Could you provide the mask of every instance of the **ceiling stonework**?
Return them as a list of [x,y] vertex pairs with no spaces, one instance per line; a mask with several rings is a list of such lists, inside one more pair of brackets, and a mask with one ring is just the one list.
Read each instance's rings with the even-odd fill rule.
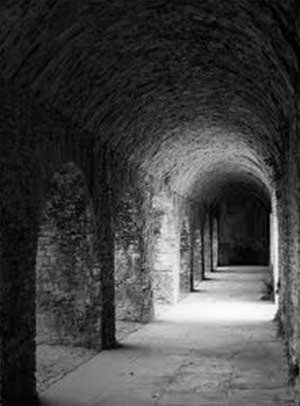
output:
[[268,189],[280,170],[287,128],[294,112],[300,46],[297,19],[299,13],[297,1],[286,0],[172,1],[119,0],[33,1],[2,1],[0,17],[0,36],[1,70],[4,78],[29,87],[34,94],[94,135],[99,142],[107,142],[114,149],[158,180],[168,183],[172,189],[180,194],[198,199],[207,188],[207,181],[221,183],[225,173],[235,178],[238,173],[245,182],[258,182]]

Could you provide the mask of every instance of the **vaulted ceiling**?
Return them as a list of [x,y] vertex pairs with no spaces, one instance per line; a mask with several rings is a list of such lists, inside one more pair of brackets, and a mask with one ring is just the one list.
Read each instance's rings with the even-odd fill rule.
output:
[[253,182],[269,190],[280,170],[289,126],[292,121],[299,79],[298,70],[300,43],[299,2],[290,0],[174,0],[170,1],[154,0],[20,0],[16,1],[2,1],[0,7],[0,62],[3,77],[21,86],[28,86],[37,98],[58,110],[95,136],[99,143],[105,142],[158,180],[166,183],[179,194],[197,199],[207,193],[207,183],[222,184],[224,177],[240,178],[245,184]]

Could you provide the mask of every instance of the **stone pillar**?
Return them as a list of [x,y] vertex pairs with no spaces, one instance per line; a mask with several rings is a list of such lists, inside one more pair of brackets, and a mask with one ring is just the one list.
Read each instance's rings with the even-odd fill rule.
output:
[[181,221],[180,238],[180,292],[181,296],[183,296],[191,291],[192,260],[193,260],[192,249],[192,242],[191,229],[188,218],[185,214]]
[[[5,170],[1,171],[0,190],[1,211],[0,250],[0,320],[1,324],[0,335],[0,404],[6,406],[27,404],[34,405],[37,400],[35,386],[35,269],[38,223],[38,196],[34,184],[38,177],[38,172],[32,170],[30,156],[25,156],[25,164],[21,162],[21,156],[13,156],[11,160],[5,159]],[[9,156],[8,150],[5,157]]]
[[274,296],[275,302],[278,307],[279,303],[279,234],[278,213],[278,209],[277,200],[274,192],[272,199],[272,211],[270,214],[270,266],[273,276],[273,282]]
[[114,224],[115,282],[116,298],[115,296],[116,310],[116,318],[120,320],[124,320],[140,322],[149,322],[153,317],[153,310],[151,276],[151,268],[149,250],[151,246],[151,237],[149,231],[149,224],[151,197],[137,186],[128,184],[117,197],[116,210],[114,214]]
[[102,311],[100,266],[96,263],[94,246],[95,238],[95,215],[84,175],[77,166],[70,162],[63,165],[52,177],[40,222],[36,270],[37,278],[37,292],[36,296],[37,310],[37,343],[57,344],[83,346],[97,350],[101,349],[101,315]]
[[93,202],[95,211],[96,231],[96,237],[95,248],[97,260],[99,264],[101,272],[102,310],[102,348],[111,348],[116,345],[115,330],[115,298],[114,265],[114,241],[112,227],[112,217],[111,210],[112,204],[111,200],[110,173],[109,162],[111,161],[107,153],[104,147],[95,159],[94,179],[92,183]]
[[201,248],[201,256],[200,254],[201,262],[201,280],[205,280],[205,275],[206,271],[205,264],[206,259],[205,258],[205,234],[204,223],[204,219],[202,219],[201,222],[201,244],[200,242]]
[[154,250],[154,260],[152,276],[154,303],[176,303],[179,297],[179,284],[180,262],[180,238],[178,212],[176,205],[172,198],[165,193],[159,195],[154,197],[153,201],[154,217],[154,233],[155,237]]
[[282,189],[276,191],[278,212],[278,244],[279,248],[278,253],[279,283],[278,281],[279,293],[278,307],[279,312],[281,329],[284,334],[286,340],[288,352],[288,361],[291,362],[291,357],[289,343],[289,338],[293,336],[292,313],[293,312],[291,300],[291,280],[290,257],[290,242],[289,244],[290,235],[289,230],[290,222],[287,197],[286,182],[282,182]]
[[193,236],[193,279],[194,285],[195,285],[203,279],[202,270],[202,258],[201,229],[197,227],[194,231]]
[[204,217],[203,232],[204,255],[204,263],[205,273],[213,271],[212,270],[212,241],[211,224],[209,212],[206,212]]
[[212,248],[212,270],[215,271],[216,271],[218,264],[218,238],[219,240],[218,231],[218,219],[216,215],[213,215],[211,218],[211,230],[212,236],[211,240]]

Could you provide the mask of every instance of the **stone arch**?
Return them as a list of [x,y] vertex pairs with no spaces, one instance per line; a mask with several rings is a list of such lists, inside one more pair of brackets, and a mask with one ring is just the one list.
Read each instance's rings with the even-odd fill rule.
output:
[[[1,146],[8,155],[2,139],[7,138],[12,146],[12,164],[8,170],[11,195],[1,186],[8,198],[1,239],[5,291],[2,300],[11,303],[2,311],[9,321],[4,329],[5,353],[17,353],[2,362],[7,366],[6,380],[14,383],[15,365],[32,365],[31,353],[33,324],[31,319],[33,303],[29,296],[32,292],[36,229],[36,211],[31,202],[27,204],[28,180],[36,177],[26,175],[17,187],[19,173],[29,166],[20,162],[27,152],[35,159],[31,134],[41,134],[41,141],[48,156],[48,139],[56,143],[69,123],[53,114],[52,108],[75,122],[77,128],[84,128],[96,137],[95,146],[105,143],[118,150],[125,159],[142,167],[155,178],[167,179],[172,190],[184,196],[196,198],[204,190],[200,186],[193,189],[193,184],[206,170],[216,156],[239,163],[243,161],[252,172],[263,166],[279,167],[286,154],[291,162],[295,157],[288,151],[291,138],[289,131],[296,124],[295,138],[298,138],[299,114],[294,110],[299,101],[297,64],[299,60],[299,34],[296,29],[299,18],[298,1],[261,1],[257,2],[236,0],[220,3],[216,8],[214,2],[171,3],[163,1],[151,6],[142,0],[132,2],[131,7],[118,1],[94,2],[86,7],[84,2],[60,6],[60,2],[43,2],[37,7],[30,7],[27,0],[5,3],[0,17],[3,27],[1,38],[3,56],[1,62],[3,78],[20,89],[29,88],[38,104],[46,102],[43,120],[37,110],[28,118],[23,117],[27,108],[17,106],[11,97],[3,111]],[[295,235],[290,235],[296,204],[290,214],[288,209],[291,184],[287,189],[283,184],[289,179],[288,172],[279,188],[282,195],[279,203],[277,225],[281,248],[274,256],[275,267],[281,268],[281,294],[283,303],[290,294],[289,268],[297,268],[298,260],[294,263],[288,259],[290,241]],[[99,246],[106,246],[110,254],[102,256],[108,305],[105,333],[112,329],[113,311],[113,290],[111,238],[109,224],[103,226],[99,227]],[[76,144],[80,152],[88,142],[85,134],[78,143],[77,135],[68,140],[68,144]],[[23,388],[32,386],[33,377],[19,370]],[[11,338],[21,325],[25,335],[12,342]],[[95,205],[97,214],[104,217],[110,211]],[[97,202],[103,202],[107,193],[95,193]],[[111,58],[114,49],[123,51]],[[14,135],[23,132],[17,143]],[[18,196],[17,200],[9,201],[10,196]],[[42,124],[36,132],[36,121]],[[172,231],[177,228],[175,216]],[[54,125],[48,115],[58,121]],[[291,252],[297,253],[296,244]],[[6,155],[3,163],[7,167]]]
[[[244,236],[253,237],[251,241],[244,250],[243,255],[247,255],[253,265],[257,262],[265,265],[269,264],[270,254],[276,247],[276,243],[270,248],[269,238],[270,230],[270,214],[272,210],[274,197],[274,176],[271,169],[262,163],[254,160],[243,159],[243,157],[229,154],[228,157],[217,154],[201,170],[191,189],[191,194],[194,199],[198,200],[201,214],[201,241],[202,253],[201,257],[203,274],[215,270],[218,265],[225,265],[222,251],[224,247],[221,243],[220,236],[223,231],[220,226],[220,216],[224,218],[224,214],[221,209],[225,199],[237,200],[244,196],[245,205],[250,204],[249,211],[245,210],[244,223],[238,222],[237,226],[244,227]],[[238,247],[233,247],[233,252],[237,253]],[[254,245],[252,260],[250,253]],[[251,221],[250,216],[254,217],[256,221]],[[255,234],[260,236],[255,241]],[[231,264],[240,260],[238,259]]]

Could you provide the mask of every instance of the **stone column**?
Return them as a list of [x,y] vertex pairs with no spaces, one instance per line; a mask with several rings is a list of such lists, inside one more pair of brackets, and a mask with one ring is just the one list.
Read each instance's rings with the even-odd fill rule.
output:
[[97,262],[100,266],[101,278],[102,304],[102,348],[110,348],[114,347],[116,343],[115,332],[115,306],[114,299],[115,295],[114,268],[114,241],[112,227],[111,209],[112,205],[111,198],[110,171],[109,165],[110,159],[104,147],[95,158],[94,171],[94,179],[92,183],[92,193],[95,212],[96,230],[95,254],[97,258]]
[[36,400],[35,379],[35,269],[38,223],[38,197],[34,192],[36,179],[39,174],[33,171],[29,155],[24,165],[17,156],[9,157],[8,150],[0,163],[6,162],[5,170],[1,171],[0,192],[1,209],[0,245],[0,320],[1,325],[0,334],[0,404],[7,405],[35,404]]
[[114,239],[116,298],[116,319],[139,322],[149,322],[153,317],[153,308],[152,297],[150,252],[152,236],[150,230],[151,224],[151,213],[150,209],[151,199],[147,194],[136,185],[130,184],[126,182],[124,189],[120,191],[117,197],[117,209],[114,213]]
[[202,256],[201,239],[202,241],[201,234],[201,230],[202,229],[198,228],[194,230],[193,241],[193,278],[194,284],[196,284],[202,280]]
[[176,303],[179,297],[180,254],[180,239],[178,213],[176,206],[171,197],[163,193],[158,196],[155,196],[153,200],[154,216],[154,232],[155,236],[154,251],[154,260],[152,276],[154,303]]
[[211,236],[212,252],[212,270],[215,271],[216,271],[218,264],[218,238],[219,240],[218,231],[218,220],[215,214],[211,218],[211,230],[212,238]]
[[206,212],[204,218],[203,231],[203,235],[204,255],[204,263],[205,273],[213,271],[212,270],[212,240],[211,225],[210,216],[209,212]]
[[185,213],[181,220],[180,237],[180,293],[182,297],[191,291],[192,259],[193,259],[192,252],[192,243],[191,228],[188,217]]

